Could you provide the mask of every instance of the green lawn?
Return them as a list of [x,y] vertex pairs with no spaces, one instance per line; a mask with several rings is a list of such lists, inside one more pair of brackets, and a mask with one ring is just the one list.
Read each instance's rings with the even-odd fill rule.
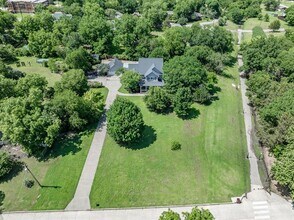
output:
[[[46,78],[49,86],[53,86],[55,82],[60,80],[61,79],[61,75],[60,74],[52,73],[51,72],[49,69],[49,68],[44,67],[40,64],[36,63],[36,58],[34,57],[19,57],[19,61],[21,62],[25,62],[26,66],[16,67],[16,64],[11,65],[12,67],[24,72],[28,74],[35,73],[37,73]],[[28,62],[31,62],[31,66],[28,65]]]
[[[41,183],[44,187],[40,188],[36,183],[31,189],[26,188],[24,185],[24,179],[33,179],[30,173],[23,170],[22,172],[14,174],[15,176],[0,184],[0,188],[6,195],[4,202],[5,211],[15,210],[35,210],[64,209],[71,200],[74,194],[89,148],[91,144],[96,126],[96,124],[91,126],[85,131],[72,137],[57,141],[50,156],[48,156],[48,160],[41,162],[32,157],[22,160],[26,162],[29,168]],[[102,87],[101,92],[105,95],[107,95],[108,90]]]
[[[238,84],[237,67],[227,70],[227,75],[233,75],[229,78],[219,77],[219,85],[221,89],[218,99],[208,106],[195,105],[190,115],[196,117],[189,120],[181,120],[173,114],[165,115],[158,115],[148,111],[141,97],[127,97],[141,108],[146,125],[142,139],[130,149],[118,146],[108,135],[105,142],[90,197],[92,208],[98,208],[97,203],[100,208],[153,206],[158,205],[168,205],[217,202],[228,202],[232,196],[239,196],[249,190],[249,165],[246,159],[246,145],[240,92],[233,87],[231,83]],[[172,141],[179,141],[182,145],[182,151],[170,151]]]

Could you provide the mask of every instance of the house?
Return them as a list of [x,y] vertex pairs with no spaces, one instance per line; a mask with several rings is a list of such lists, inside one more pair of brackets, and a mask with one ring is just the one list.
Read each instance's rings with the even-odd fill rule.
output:
[[121,68],[123,68],[123,63],[119,60],[117,58],[113,59],[109,64],[108,62],[109,68],[108,76],[112,76],[115,75],[116,71]]
[[43,6],[48,6],[49,4],[49,0],[8,0],[7,3],[8,7],[8,11],[12,12],[13,13],[34,13],[36,5],[41,4],[45,5]]
[[135,71],[139,73],[142,77],[141,81],[140,82],[140,92],[145,92],[150,88],[148,87],[159,86],[164,86],[163,75],[163,59],[161,58],[140,58],[137,64],[129,64],[127,69]]

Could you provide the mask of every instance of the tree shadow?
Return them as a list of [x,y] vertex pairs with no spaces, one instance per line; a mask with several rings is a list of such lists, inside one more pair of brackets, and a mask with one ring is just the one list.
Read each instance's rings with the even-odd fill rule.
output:
[[210,105],[214,102],[220,99],[219,98],[217,95],[215,95],[210,98],[210,99],[203,103],[205,106],[209,106]]
[[289,197],[290,199],[291,195],[291,189],[290,191],[289,187],[280,185],[281,184],[277,183],[275,184],[274,184],[277,189],[279,192],[283,197]]
[[13,167],[11,171],[6,175],[4,177],[0,178],[0,183],[7,182],[8,182],[14,178],[14,177],[18,176],[21,171],[23,170],[24,166],[23,167],[23,162],[19,161],[15,161],[13,165]]
[[140,138],[135,142],[127,144],[121,145],[124,147],[128,149],[136,150],[140,150],[148,147],[156,141],[157,137],[156,131],[152,126],[146,125],[144,126],[144,130],[142,134],[141,138]]
[[236,64],[237,60],[237,57],[236,56],[228,55],[226,60],[225,63],[226,66],[232,67]]
[[191,108],[187,111],[187,115],[179,116],[177,116],[183,120],[191,120],[199,117],[200,113],[201,112],[197,109],[192,107],[193,108]]
[[231,74],[224,71],[223,72],[219,74],[221,76],[225,78],[231,79],[235,79],[235,77]]

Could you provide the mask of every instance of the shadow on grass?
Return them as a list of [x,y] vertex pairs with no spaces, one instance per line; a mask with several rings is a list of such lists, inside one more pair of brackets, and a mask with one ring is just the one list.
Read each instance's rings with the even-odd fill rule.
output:
[[81,151],[82,136],[88,135],[93,132],[95,131],[97,125],[96,124],[92,124],[85,129],[85,131],[78,133],[70,135],[64,135],[58,138],[53,147],[46,152],[43,156],[39,156],[38,159],[40,161],[45,161],[59,157],[59,156],[74,155],[80,151]]
[[145,125],[143,133],[141,138],[136,141],[136,142],[128,144],[122,146],[128,149],[137,150],[143,149],[148,147],[156,141],[157,137],[155,129],[153,127],[146,125]]
[[24,166],[23,167],[23,162],[19,161],[15,161],[12,169],[8,174],[1,178],[0,179],[0,183],[7,182],[11,180],[15,177],[18,176],[19,173],[23,170]]
[[235,77],[231,74],[224,71],[225,72],[220,73],[219,75],[225,78],[231,79],[235,79]]
[[181,116],[177,116],[183,120],[191,120],[199,117],[200,113],[200,111],[198,109],[194,108],[190,108],[187,113],[187,115]]

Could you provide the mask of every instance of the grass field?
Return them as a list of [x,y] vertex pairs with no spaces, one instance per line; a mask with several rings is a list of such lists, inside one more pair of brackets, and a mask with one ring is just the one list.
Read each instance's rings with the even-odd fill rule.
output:
[[[16,67],[16,64],[11,65],[12,67],[24,72],[28,74],[35,73],[39,74],[47,79],[48,83],[49,86],[53,86],[55,82],[60,80],[61,79],[61,75],[60,74],[52,73],[51,72],[49,69],[49,68],[44,67],[40,64],[36,63],[36,58],[34,57],[19,57],[19,61],[22,62],[23,62],[27,65],[26,66]],[[31,66],[28,65],[28,62],[32,63],[31,64]]]
[[[119,146],[107,135],[92,189],[90,199],[92,208],[132,207],[199,203],[228,202],[232,196],[238,196],[249,190],[249,165],[246,159],[246,145],[240,92],[233,87],[231,83],[238,84],[237,66],[228,70],[228,74],[233,76],[229,78],[219,77],[219,85],[221,89],[218,99],[208,106],[194,105],[195,109],[191,110],[191,119],[185,120],[177,118],[174,114],[164,115],[158,115],[148,111],[141,97],[127,97],[141,108],[146,125],[142,139],[130,149]],[[170,151],[172,141],[179,141],[182,145],[182,149],[178,151]]]
[[[33,178],[29,172],[23,170],[19,173],[15,173],[5,182],[0,183],[0,189],[5,192],[4,209],[5,211],[16,210],[39,210],[60,209],[64,209],[71,200],[75,192],[76,187],[92,140],[96,125],[91,125],[86,131],[76,135],[73,137],[57,141],[51,153],[46,161],[38,161],[33,157],[22,159],[44,187],[40,188],[36,183],[30,190],[24,186],[24,180]],[[105,95],[107,95],[107,89],[102,87],[101,92]]]

